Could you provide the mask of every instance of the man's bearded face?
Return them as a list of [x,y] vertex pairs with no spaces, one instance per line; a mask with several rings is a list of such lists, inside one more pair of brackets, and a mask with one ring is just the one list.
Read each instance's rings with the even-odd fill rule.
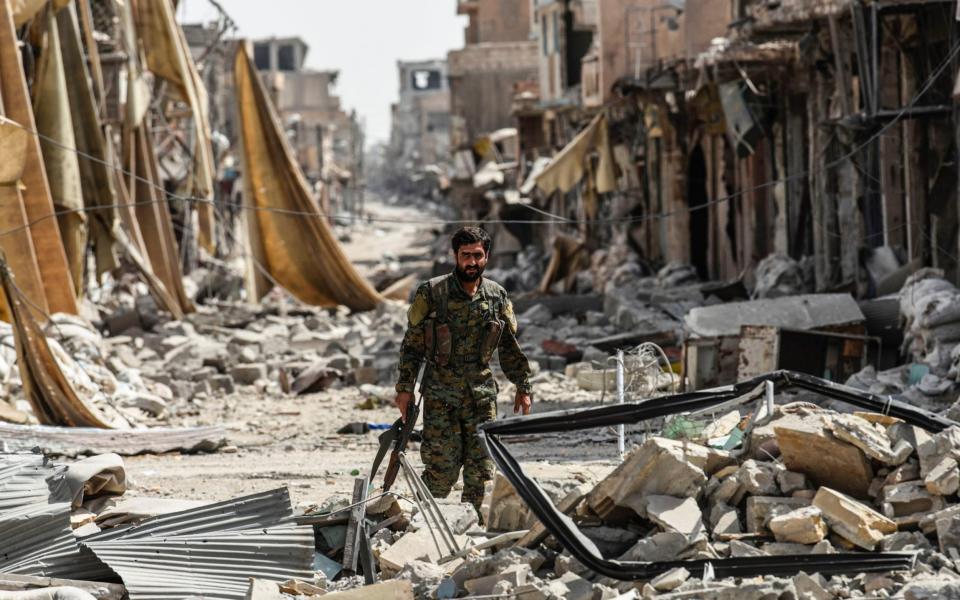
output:
[[478,280],[483,274],[488,258],[481,241],[476,243],[462,246],[458,249],[456,256],[456,275],[461,281],[468,282],[473,282]]

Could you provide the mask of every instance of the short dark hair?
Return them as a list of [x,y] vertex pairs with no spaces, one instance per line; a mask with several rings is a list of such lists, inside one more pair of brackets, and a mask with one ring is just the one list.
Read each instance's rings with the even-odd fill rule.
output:
[[482,243],[484,248],[485,253],[489,255],[492,241],[488,233],[480,227],[463,227],[452,235],[451,243],[454,254],[458,253],[461,246],[478,243]]

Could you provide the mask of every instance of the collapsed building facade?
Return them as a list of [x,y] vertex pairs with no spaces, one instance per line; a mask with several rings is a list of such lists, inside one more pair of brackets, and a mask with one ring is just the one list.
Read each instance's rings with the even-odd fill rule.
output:
[[[671,262],[692,264],[702,280],[753,279],[752,271],[765,256],[780,255],[804,262],[816,291],[845,290],[869,296],[897,291],[908,273],[923,265],[941,268],[952,281],[958,276],[956,145],[954,90],[957,67],[955,4],[950,2],[737,2],[616,0],[535,2],[531,30],[538,43],[538,76],[526,93],[512,95],[518,164],[500,187],[519,190],[524,203],[554,215],[537,233],[512,232],[522,245],[535,242],[548,254],[558,234],[570,236],[592,251],[624,239],[651,272]],[[552,161],[554,169],[567,170],[559,183],[549,172],[542,186],[541,169]],[[521,209],[492,202],[489,214],[517,214]],[[603,131],[578,139],[591,125]]]

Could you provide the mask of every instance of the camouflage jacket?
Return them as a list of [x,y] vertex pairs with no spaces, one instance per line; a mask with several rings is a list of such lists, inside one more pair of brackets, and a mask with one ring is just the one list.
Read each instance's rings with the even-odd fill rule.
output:
[[[427,397],[441,399],[454,407],[469,395],[477,399],[496,397],[497,387],[488,364],[481,361],[481,345],[486,335],[486,324],[492,314],[505,324],[497,348],[501,367],[508,379],[522,392],[530,393],[530,366],[517,341],[517,322],[507,293],[500,285],[483,278],[475,295],[469,296],[454,273],[446,276],[447,303],[446,316],[451,331],[452,345],[448,364],[440,367],[432,357],[427,362],[420,390]],[[431,287],[429,282],[420,285],[408,311],[408,326],[400,349],[399,378],[395,389],[399,392],[413,392],[420,366],[427,356],[428,335],[424,331],[437,317],[437,310],[431,299]]]

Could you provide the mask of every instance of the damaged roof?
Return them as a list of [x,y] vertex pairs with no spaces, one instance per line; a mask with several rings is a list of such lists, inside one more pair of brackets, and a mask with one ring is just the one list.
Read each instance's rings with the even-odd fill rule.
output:
[[791,329],[809,330],[829,326],[863,322],[865,318],[854,298],[848,294],[808,294],[771,299],[765,299],[693,308],[684,319],[686,327],[695,335],[703,337],[734,336],[739,334],[743,325],[760,325]]

